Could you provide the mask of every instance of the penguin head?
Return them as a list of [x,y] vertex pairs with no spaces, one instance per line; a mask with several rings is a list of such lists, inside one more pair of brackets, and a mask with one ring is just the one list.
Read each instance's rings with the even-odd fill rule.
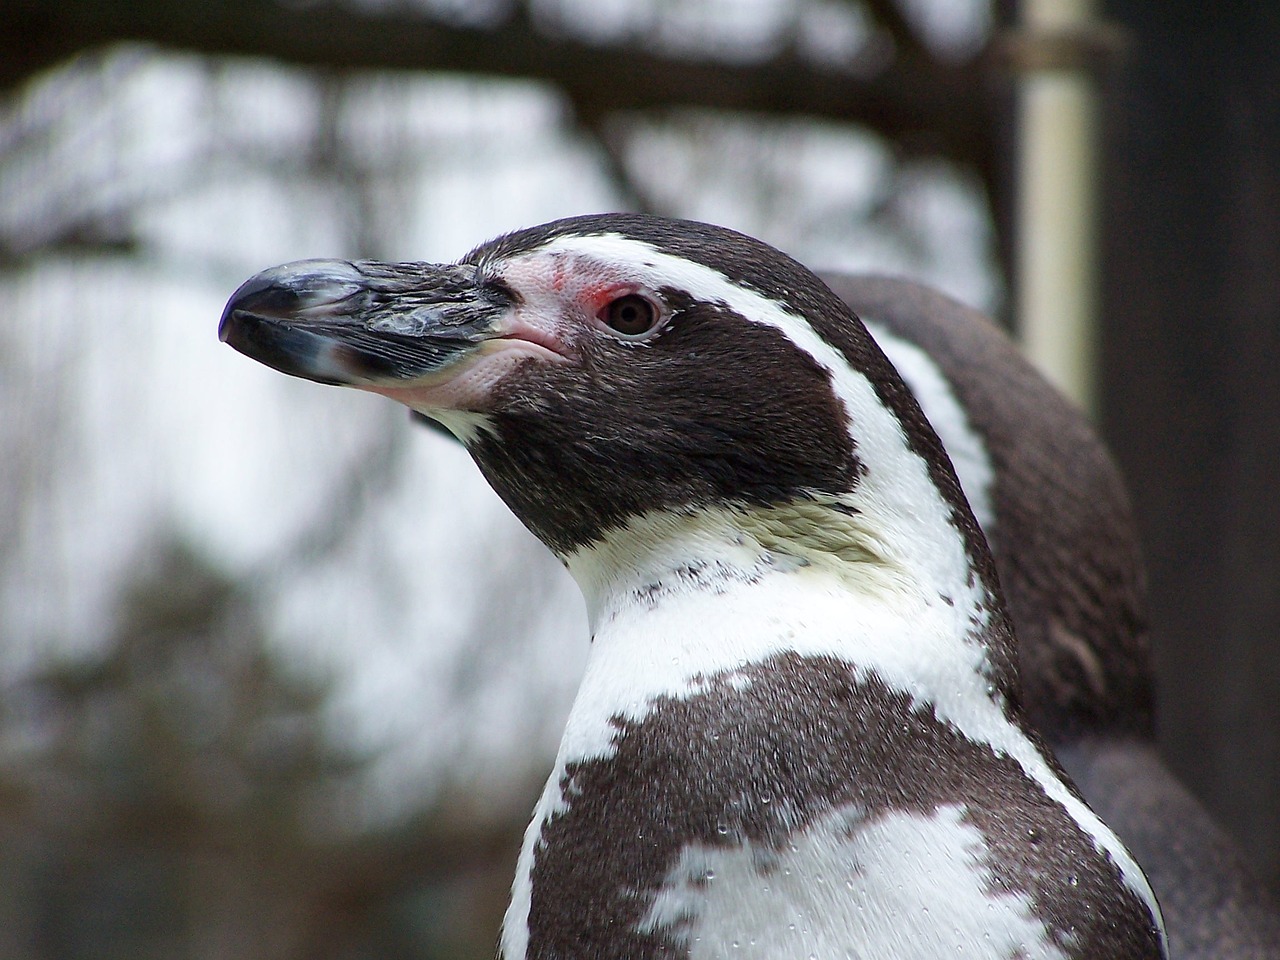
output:
[[866,465],[853,412],[833,384],[839,372],[857,371],[919,444],[923,420],[892,369],[848,308],[803,266],[757,240],[711,225],[630,215],[605,215],[564,220],[507,235],[474,250],[455,265],[307,260],[264,271],[240,287],[225,309],[219,335],[239,351],[290,374],[384,394],[443,424],[465,443],[513,510],[558,554],[590,542],[635,513],[734,502],[760,505],[849,494]]
[[[624,543],[601,563],[616,568],[660,540],[731,539],[748,545],[767,565],[855,570],[845,581],[921,591],[951,603],[957,590],[975,592],[985,609],[998,608],[995,567],[941,444],[902,380],[849,308],[809,270],[773,247],[723,227],[640,215],[612,214],[567,219],[516,232],[482,245],[454,264],[304,261],[264,271],[242,285],[224,309],[219,335],[237,350],[289,374],[379,393],[440,422],[462,440],[499,496],[584,584],[604,545]],[[1001,649],[998,670],[1013,685],[1010,651]]]

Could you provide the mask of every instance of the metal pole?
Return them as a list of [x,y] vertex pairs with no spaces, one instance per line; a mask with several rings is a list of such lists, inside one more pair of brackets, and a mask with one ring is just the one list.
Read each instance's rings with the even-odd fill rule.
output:
[[[1019,98],[1020,157],[1018,162],[1017,261],[1017,323],[1024,350],[1037,367],[1090,415],[1096,414],[1097,285],[1095,225],[1097,200],[1096,92],[1087,57],[1044,57],[1025,63]],[[1088,36],[1094,0],[1023,0],[1023,32],[1033,48],[1041,40],[1047,49],[1069,49],[1072,40]]]

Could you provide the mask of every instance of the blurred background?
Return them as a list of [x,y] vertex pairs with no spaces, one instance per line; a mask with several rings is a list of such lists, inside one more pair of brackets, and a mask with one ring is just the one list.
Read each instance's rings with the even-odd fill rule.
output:
[[[548,768],[585,651],[585,621],[574,585],[504,510],[459,448],[380,399],[286,379],[216,343],[220,307],[242,279],[271,264],[307,257],[451,260],[494,233],[576,213],[627,208],[711,220],[760,236],[811,265],[907,273],[991,312],[1036,344],[1034,223],[1083,215],[1085,241],[1040,259],[1071,260],[1085,324],[1062,382],[1093,410],[1130,480],[1149,558],[1163,745],[1172,764],[1274,882],[1280,870],[1280,206],[1280,5],[1110,0],[1090,12],[1075,0],[806,0],[130,0],[0,0],[0,958],[489,958],[521,833]],[[1081,93],[1077,138],[1035,153],[1030,120],[1036,82],[1066,79]],[[1074,209],[1027,217],[1031,183],[1045,172]],[[1084,186],[1050,166],[1067,155]]]

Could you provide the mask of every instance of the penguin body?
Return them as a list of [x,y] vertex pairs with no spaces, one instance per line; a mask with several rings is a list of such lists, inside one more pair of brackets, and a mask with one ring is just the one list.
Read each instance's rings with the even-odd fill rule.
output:
[[1014,642],[991,555],[943,447],[908,388],[848,307],[809,271],[770,247],[722,228],[632,214],[562,220],[493,240],[454,265],[306,262],[268,270],[243,285],[227,306],[220,332],[234,347],[287,373],[378,392],[440,421],[463,441],[498,494],[574,575],[586,598],[593,645],[553,771],[525,838],[501,945],[504,958],[896,956],[1155,958],[1166,955],[1159,909],[1140,867],[1073,788],[1023,717]]

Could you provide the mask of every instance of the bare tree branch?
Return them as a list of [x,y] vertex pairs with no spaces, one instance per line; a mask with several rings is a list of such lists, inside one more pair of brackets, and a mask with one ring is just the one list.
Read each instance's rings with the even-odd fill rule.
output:
[[0,38],[0,84],[10,86],[83,50],[123,41],[139,41],[205,53],[267,57],[297,65],[368,69],[452,71],[545,81],[563,89],[585,123],[617,110],[688,106],[766,113],[805,114],[864,124],[897,141],[906,151],[940,153],[984,170],[990,162],[991,98],[984,60],[955,65],[938,61],[890,24],[900,49],[889,68],[870,78],[804,59],[791,51],[759,64],[697,60],[660,52],[630,40],[610,46],[596,45],[567,35],[542,33],[522,14],[489,28],[453,25],[406,12],[366,13],[339,6],[289,6],[264,0],[232,0],[203,4],[176,4],[168,0],[0,0],[0,19],[7,24]]
[[924,57],[928,55],[927,48],[901,10],[898,0],[863,0],[867,8],[872,14],[876,22],[889,33],[900,55],[907,55],[913,57]]

